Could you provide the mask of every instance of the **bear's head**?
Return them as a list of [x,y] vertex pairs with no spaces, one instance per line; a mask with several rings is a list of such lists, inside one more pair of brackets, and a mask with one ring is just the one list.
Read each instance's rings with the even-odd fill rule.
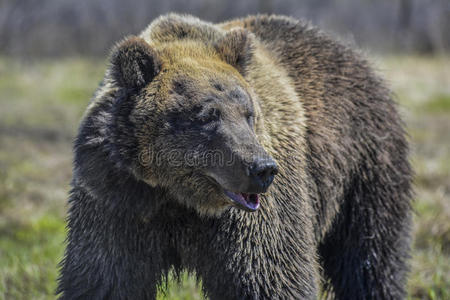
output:
[[247,71],[251,66],[254,38],[252,34],[241,28],[224,33],[210,43],[196,39],[176,39],[160,42],[148,42],[140,37],[129,37],[115,47],[112,53],[109,74],[116,89],[120,104],[123,108],[116,108],[114,113],[122,116],[114,120],[124,121],[113,126],[121,132],[116,139],[117,143],[136,150],[129,152],[120,148],[116,151],[123,156],[133,153],[131,170],[135,177],[151,186],[163,188],[177,201],[205,215],[216,215],[231,205],[251,212],[259,208],[259,194],[266,191],[277,173],[277,165],[258,140],[257,129],[262,127],[257,96],[244,78]]

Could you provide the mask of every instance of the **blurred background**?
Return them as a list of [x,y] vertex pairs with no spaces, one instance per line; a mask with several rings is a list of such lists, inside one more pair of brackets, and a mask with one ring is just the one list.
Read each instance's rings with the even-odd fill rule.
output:
[[[137,34],[157,16],[171,11],[190,13],[206,20],[215,22],[256,13],[276,13],[306,19],[333,35],[362,49],[373,62],[374,67],[387,81],[394,92],[409,133],[412,148],[411,159],[416,172],[416,189],[414,237],[411,265],[412,270],[408,287],[409,299],[450,299],[450,0],[444,0],[250,0],[246,1],[178,0],[169,1],[141,0],[94,0],[88,1],[66,0],[0,0],[0,299],[54,299],[53,293],[56,285],[57,266],[64,249],[66,203],[71,175],[71,144],[84,109],[102,77],[107,63],[106,58],[113,44],[127,34]],[[181,283],[170,282],[168,292],[159,292],[158,299],[201,299],[201,294],[193,279],[185,274]]]

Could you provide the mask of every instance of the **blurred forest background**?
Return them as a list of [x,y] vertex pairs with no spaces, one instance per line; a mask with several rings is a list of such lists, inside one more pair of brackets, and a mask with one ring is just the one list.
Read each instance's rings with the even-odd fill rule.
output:
[[[189,13],[212,22],[258,13],[272,13],[288,15],[309,20],[329,33],[362,49],[373,62],[374,66],[392,88],[407,126],[412,148],[411,159],[416,172],[416,191],[412,269],[408,287],[410,299],[450,299],[450,0],[250,0],[246,1],[180,0],[167,1],[143,0],[93,0],[89,1],[65,0],[0,0],[0,299],[52,299],[57,275],[57,266],[64,249],[66,203],[71,175],[71,144],[84,109],[102,77],[107,63],[106,58],[113,44],[128,34],[138,34],[157,16],[171,11]],[[181,283],[170,282],[168,291],[159,292],[158,299],[201,299],[201,294],[192,277],[185,274]]]
[[434,53],[443,52],[450,48],[450,0],[305,0],[248,0],[244,1],[234,0],[225,1],[215,0],[173,0],[169,1],[153,0],[93,0],[89,1],[69,0],[0,0],[0,52],[9,55],[58,57],[72,55],[103,56],[113,43],[127,34],[139,32],[148,25],[149,21],[160,15],[171,11],[194,14],[203,19],[214,22],[236,17],[259,13],[270,13],[283,14],[307,19],[320,27],[339,34],[344,38],[356,41],[361,46],[380,51],[403,51],[421,53]]

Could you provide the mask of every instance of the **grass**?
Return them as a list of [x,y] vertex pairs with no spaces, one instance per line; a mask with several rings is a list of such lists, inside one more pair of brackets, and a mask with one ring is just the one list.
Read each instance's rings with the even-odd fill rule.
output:
[[54,291],[57,274],[57,270],[55,266],[55,259],[61,257],[63,250],[61,246],[65,236],[64,221],[60,218],[49,214],[21,224],[15,224],[11,222],[0,227],[0,231],[2,238],[0,240],[0,270],[0,291],[4,291],[0,294],[0,299],[49,299]]
[[440,94],[436,94],[425,106],[424,104],[424,108],[427,112],[436,113],[446,113],[446,114],[450,112],[450,95]]
[[[11,61],[6,58],[0,59],[0,299],[54,299],[53,292],[56,286],[57,266],[63,252],[65,235],[64,222],[67,195],[71,173],[71,142],[84,109],[102,77],[105,62],[80,59],[69,59],[36,63],[30,62]],[[385,76],[394,90],[409,131],[412,148],[412,160],[416,173],[416,194],[412,269],[408,287],[410,299],[450,299],[450,62],[450,57],[392,57],[381,57],[376,65]],[[201,299],[201,294],[193,278],[184,273],[180,284],[169,280],[168,289],[159,291],[158,299]]]
[[414,240],[411,266],[412,270],[409,282],[409,299],[450,299],[450,130],[450,57],[389,57],[380,60],[379,68],[386,76],[396,95],[396,99],[400,104],[411,140],[412,152],[411,158],[416,174],[415,182],[416,186],[416,201],[414,205],[416,213],[414,220]]

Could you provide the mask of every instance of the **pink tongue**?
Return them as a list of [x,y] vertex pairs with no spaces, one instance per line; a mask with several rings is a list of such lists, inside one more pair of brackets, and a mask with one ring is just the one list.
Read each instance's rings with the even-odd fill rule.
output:
[[225,191],[225,194],[235,203],[240,207],[246,209],[244,210],[254,211],[258,209],[259,207],[259,196],[256,194],[238,193],[234,193],[229,191]]

